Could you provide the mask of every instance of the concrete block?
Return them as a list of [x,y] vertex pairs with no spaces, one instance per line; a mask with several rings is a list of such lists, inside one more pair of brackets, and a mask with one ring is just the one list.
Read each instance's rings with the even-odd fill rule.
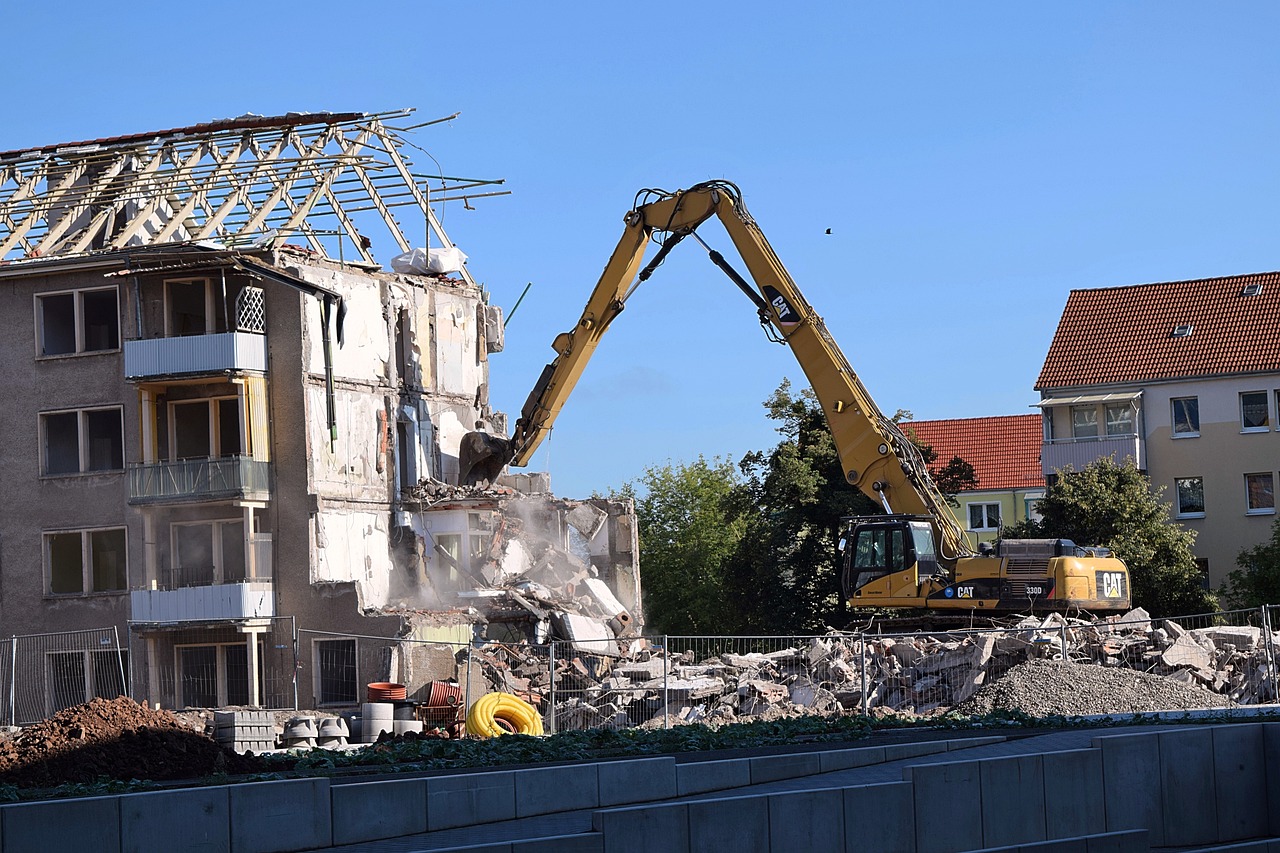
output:
[[675,798],[677,789],[674,758],[656,758],[603,762],[598,765],[599,805],[603,807]]
[[1262,836],[1268,833],[1267,804],[1267,788],[1262,724],[1237,724],[1212,727],[1215,795],[1217,807],[1218,841],[1231,841]]
[[885,745],[885,761],[892,761],[941,753],[948,751],[947,741],[934,741],[932,742],[909,743],[890,745]]
[[1160,779],[1160,754],[1158,734],[1131,734],[1094,738],[1093,743],[1102,753],[1104,799],[1107,832],[1135,829],[1151,828],[1154,846],[1164,846],[1162,797],[1160,787],[1155,781]]
[[731,759],[729,760],[692,762],[676,765],[677,792],[679,796],[725,790],[745,786],[751,783],[749,759]]
[[983,848],[980,768],[977,761],[942,764],[924,764],[906,768],[903,775],[913,784],[915,832],[918,853],[952,853]]
[[1087,841],[1083,838],[1071,838],[1025,844],[1016,848],[1019,853],[1088,853]]
[[1041,755],[1045,809],[1045,830],[1047,839],[1064,839],[1106,832],[1106,808],[1104,797],[1102,753],[1094,748],[1045,753]]
[[781,793],[768,796],[769,853],[813,853],[817,851],[844,850],[845,839],[843,791],[839,789]]
[[7,851],[91,851],[95,853],[120,853],[120,796],[105,796],[7,805],[2,808],[3,817],[0,821],[0,849]]
[[593,828],[603,836],[605,853],[690,853],[687,804],[669,803],[600,810],[593,814]]
[[1005,742],[1008,739],[1003,736],[983,736],[981,737],[975,737],[950,740],[946,741],[948,751],[954,751]]
[[600,803],[597,765],[592,763],[579,764],[514,771],[516,817],[523,817],[598,807]]
[[1158,734],[1161,765],[1160,786],[1164,818],[1162,846],[1184,846],[1209,844],[1218,841],[1213,739],[1212,728],[1182,726]]
[[425,779],[419,778],[334,785],[330,787],[333,830],[333,845],[348,844],[427,832],[427,785]]
[[813,775],[821,772],[820,758],[818,753],[801,753],[797,754],[762,756],[749,759],[752,785],[785,779],[790,779]]
[[872,765],[885,762],[885,753],[883,747],[868,747],[861,748],[824,751],[819,754],[821,772],[825,773],[840,770]]
[[845,851],[875,851],[879,853],[916,853],[913,787],[908,781],[849,787],[843,789],[845,824]]
[[979,762],[983,832],[983,843],[988,847],[1006,846],[1047,840],[1046,830],[1044,777],[1041,756],[1036,754],[983,760]]
[[331,820],[331,803],[328,779],[300,779],[228,785],[232,849],[236,853],[273,853],[332,845]]
[[1268,722],[1263,725],[1264,751],[1265,756],[1269,821],[1270,821],[1268,832],[1272,835],[1280,836],[1280,723]]
[[497,772],[465,774],[427,778],[427,813],[428,831],[506,820],[515,818],[514,770]]
[[121,847],[123,853],[168,853],[175,849],[175,841],[180,840],[181,848],[192,853],[224,853],[230,849],[230,798],[227,786],[133,793],[120,797]]
[[554,836],[513,842],[509,845],[511,853],[603,853],[604,847],[602,834],[594,833]]
[[1087,843],[1087,853],[1149,853],[1151,846],[1148,829],[1136,829],[1090,836],[1085,839]]
[[762,795],[696,801],[688,803],[689,850],[694,851],[731,850],[735,853],[770,853],[770,813],[767,807],[768,798]]

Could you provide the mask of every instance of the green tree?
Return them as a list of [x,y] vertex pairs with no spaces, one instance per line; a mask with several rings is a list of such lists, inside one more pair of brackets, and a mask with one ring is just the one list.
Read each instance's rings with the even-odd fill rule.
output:
[[1133,602],[1156,616],[1202,613],[1217,609],[1216,597],[1203,588],[1201,574],[1192,555],[1195,533],[1169,521],[1169,504],[1162,501],[1163,488],[1153,493],[1149,479],[1129,461],[1119,466],[1109,458],[1101,458],[1079,470],[1063,469],[1038,505],[1042,520],[1020,522],[1002,529],[1004,538],[1029,537],[1068,538],[1081,545],[1097,545],[1109,548],[1129,569]]
[[772,451],[748,453],[739,464],[746,481],[735,493],[737,516],[745,521],[745,532],[726,577],[728,596],[741,621],[738,630],[773,633],[816,631],[847,622],[840,596],[837,544],[843,516],[877,514],[881,508],[846,481],[825,417],[811,389],[805,388],[795,395],[786,379],[764,404],[783,439]]
[[1232,607],[1244,608],[1280,603],[1280,518],[1273,525],[1270,540],[1253,547],[1241,551],[1236,561],[1240,568],[1229,573],[1221,592]]
[[731,497],[739,482],[735,467],[730,460],[699,458],[691,464],[671,463],[647,468],[637,482],[625,485],[619,495],[635,499],[640,546],[644,609],[648,629],[664,633],[725,633],[734,629],[739,621],[727,604],[724,575],[726,559],[737,550],[746,525],[743,518],[730,517]]

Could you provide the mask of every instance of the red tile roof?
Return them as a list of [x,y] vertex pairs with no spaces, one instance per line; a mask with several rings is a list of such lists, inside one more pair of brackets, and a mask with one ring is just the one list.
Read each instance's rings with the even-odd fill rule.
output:
[[[1260,372],[1280,372],[1280,271],[1209,279],[1071,291],[1035,388],[1047,389]],[[1190,336],[1174,337],[1175,327],[1191,325]],[[1261,292],[1251,296],[1241,295],[1247,285],[1261,285]]]
[[899,426],[919,442],[931,446],[938,456],[931,468],[942,468],[956,455],[975,467],[979,490],[1021,489],[1045,486],[1040,464],[1040,455],[1043,431],[1041,415],[1036,414],[905,422]]

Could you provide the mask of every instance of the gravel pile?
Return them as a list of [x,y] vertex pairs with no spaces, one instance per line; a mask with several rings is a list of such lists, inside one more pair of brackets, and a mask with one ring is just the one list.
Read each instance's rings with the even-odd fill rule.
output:
[[1169,678],[1124,668],[1038,660],[1030,660],[1012,668],[997,681],[980,689],[973,697],[955,708],[965,714],[983,714],[998,710],[1020,711],[1033,716],[1138,713],[1236,706],[1233,702],[1220,695],[1198,687],[1183,685]]

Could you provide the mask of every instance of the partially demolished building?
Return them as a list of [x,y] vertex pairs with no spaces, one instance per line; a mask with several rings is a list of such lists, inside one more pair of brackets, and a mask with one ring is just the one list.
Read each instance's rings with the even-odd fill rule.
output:
[[[563,501],[551,496],[546,475],[507,476],[493,489],[457,487],[459,441],[480,420],[503,432],[505,418],[488,404],[488,357],[502,348],[502,317],[444,232],[432,204],[493,194],[488,182],[419,175],[402,151],[407,113],[249,116],[179,129],[0,153],[0,313],[8,327],[0,348],[10,369],[9,399],[0,412],[6,502],[0,521],[0,622],[6,635],[116,626],[129,636],[132,694],[165,707],[360,702],[356,648],[342,634],[468,640],[474,634],[529,637],[632,631],[640,610],[633,509],[628,503]],[[96,650],[47,653],[44,713],[96,696],[110,668]],[[420,219],[428,248],[414,249],[394,215],[397,207]],[[271,678],[272,658],[288,658],[289,682]],[[396,257],[389,271],[374,259],[374,240]],[[297,628],[328,632],[296,643]]]

